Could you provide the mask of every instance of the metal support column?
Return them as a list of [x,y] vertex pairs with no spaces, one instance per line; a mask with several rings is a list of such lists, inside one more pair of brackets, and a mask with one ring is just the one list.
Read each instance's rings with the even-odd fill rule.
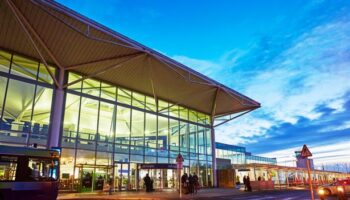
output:
[[57,67],[58,73],[58,78],[59,86],[55,87],[53,103],[52,109],[51,124],[49,135],[48,144],[48,148],[55,147],[59,147],[61,146],[61,142],[63,127],[63,119],[65,99],[65,90],[63,87],[65,80],[65,71],[62,69],[58,69]]
[[212,175],[213,179],[213,187],[217,187],[218,186],[217,183],[217,170],[216,155],[215,148],[216,150],[215,139],[215,130],[212,126],[211,131],[211,135],[212,151],[212,159],[213,159],[212,163],[213,177]]

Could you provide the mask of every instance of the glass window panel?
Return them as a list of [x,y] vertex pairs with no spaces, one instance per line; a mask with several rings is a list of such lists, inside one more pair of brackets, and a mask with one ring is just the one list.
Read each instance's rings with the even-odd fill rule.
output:
[[210,124],[210,120],[211,122],[210,117],[211,116],[206,115],[205,120],[205,124]]
[[37,91],[36,98],[34,107],[33,118],[33,123],[39,123],[41,126],[45,124],[48,125],[50,122],[50,116],[52,103],[53,89],[44,87],[38,86],[37,87],[36,93]]
[[101,85],[101,98],[102,98],[114,101],[116,100],[116,91],[117,91],[116,87],[102,82]]
[[168,102],[163,101],[159,100],[158,101],[159,113],[167,115],[169,115],[169,106]]
[[[53,80],[51,76],[47,70],[44,64],[42,63],[41,62],[39,68],[38,81],[47,83],[52,84],[53,82]],[[54,76],[55,76],[55,69],[54,67],[48,66],[49,69]]]
[[115,142],[121,144],[125,144],[129,145],[130,133],[130,115],[131,111],[129,108],[121,107],[123,106],[118,106],[117,111],[117,120],[116,125],[117,123],[116,130],[116,135]]
[[73,149],[62,148],[62,152],[60,162],[60,171],[61,175],[67,175],[68,178],[61,177],[61,180],[66,179],[68,179],[72,177],[73,175],[75,154],[75,150]]
[[143,163],[143,156],[141,155],[131,155],[130,158],[131,163],[132,162]]
[[76,164],[89,164],[94,165],[95,163],[95,153],[94,151],[82,150],[78,149],[77,151]]
[[179,106],[179,110],[180,118],[186,120],[188,120],[188,109],[187,109],[183,107]]
[[91,79],[85,79],[83,82],[83,86],[82,93],[92,95],[98,97],[100,96],[100,85],[101,87],[100,81],[98,81]]
[[53,90],[49,88],[38,86],[37,85],[36,94],[37,92],[36,97],[32,119],[32,128],[31,139],[32,137],[31,143],[35,143],[45,145],[47,140],[49,128],[52,102]]
[[169,159],[164,157],[158,157],[158,163],[169,163]]
[[154,98],[147,96],[146,97],[146,110],[154,111],[155,112],[157,111],[156,102]]
[[180,122],[180,148],[181,152],[188,152],[188,123]]
[[135,108],[136,107],[144,109],[145,107],[145,96],[141,94],[134,92],[132,94],[133,99],[132,100],[132,104]]
[[64,136],[75,138],[78,130],[79,111],[80,101],[80,96],[75,95],[67,93],[66,98],[65,112],[64,119]]
[[9,71],[11,58],[11,54],[8,53],[0,50],[0,71],[8,73]]
[[24,77],[30,79],[36,80],[38,69],[39,63],[35,61],[16,55],[14,55],[13,58],[13,62],[11,68],[11,74]]
[[205,135],[204,128],[200,126],[198,126],[198,152],[202,154],[205,154],[206,143],[205,142]]
[[207,164],[207,176],[208,186],[211,187],[212,187],[212,180],[213,182],[212,177],[212,173],[213,175],[212,168],[212,164],[213,163],[209,162]]
[[123,103],[129,105],[131,105],[131,91],[125,89],[119,88],[118,89],[117,101],[120,103]]
[[129,151],[129,145],[125,145],[117,144],[115,146],[115,150],[113,151],[120,153],[127,153],[128,155]]
[[1,113],[2,115],[3,106],[5,95],[7,82],[7,78],[3,77],[0,76],[0,119],[2,118]]
[[99,102],[90,98],[82,97],[81,102],[80,116],[79,123],[79,138],[81,138],[87,140],[95,140],[95,136],[97,131],[98,107]]
[[109,152],[113,152],[113,145],[112,143],[102,142],[97,142],[97,146],[96,150],[99,151]]
[[168,144],[169,140],[168,139],[169,135],[168,118],[163,117],[159,116],[158,119],[158,146],[159,152],[161,155],[162,156],[168,156]]
[[198,174],[199,170],[199,164],[197,160],[190,160],[190,173],[193,174],[194,173]]
[[106,152],[97,152],[96,159],[96,165],[100,165],[111,166],[113,163],[112,157],[112,153]]
[[197,112],[192,110],[189,110],[189,121],[195,122],[199,121],[198,120]]
[[127,154],[122,154],[116,153],[114,159],[116,162],[129,162],[129,155]]
[[135,146],[131,145],[130,148],[130,154],[134,154],[143,155],[144,153],[144,147],[142,146]]
[[204,187],[208,186],[207,183],[207,168],[206,164],[207,165],[206,161],[199,161],[199,184]]
[[131,144],[137,146],[144,146],[144,125],[145,121],[144,117],[145,113],[137,110],[132,110],[132,119],[131,138]]
[[212,154],[212,150],[211,137],[211,129],[207,128],[205,129],[206,133],[206,142],[207,154],[210,155]]
[[[70,72],[68,78],[68,84],[72,83],[82,78],[81,76],[74,73]],[[75,84],[68,86],[68,89],[76,90],[77,91],[81,91],[82,83],[82,81],[78,81],[80,82],[76,82]]]
[[177,118],[179,117],[179,107],[176,105],[169,105],[169,115]]
[[145,135],[145,146],[148,147],[156,149],[157,147],[157,116],[153,114],[146,113],[146,118]]
[[148,156],[146,156],[145,159],[145,163],[156,163],[156,157]]
[[99,119],[99,134],[98,141],[111,142],[115,141],[114,140],[114,135],[116,123],[116,116],[117,106],[113,104],[102,102],[100,102]]
[[194,152],[194,153],[198,151],[196,151],[197,139],[197,126],[192,124],[189,124],[189,148],[190,152]]
[[199,113],[198,111],[198,123],[202,124],[206,124],[206,115],[202,113]]
[[169,123],[170,139],[169,143],[170,147],[170,150],[177,151],[179,151],[179,121],[171,119],[170,119]]
[[145,147],[145,155],[150,156],[156,156],[157,154],[156,149],[154,148]]
[[[34,91],[35,87],[34,85],[15,80],[10,80],[5,105],[4,115],[3,120],[7,122],[9,127],[8,128],[12,130],[17,131],[28,133],[31,131],[30,117],[33,104],[34,96]],[[21,135],[24,136],[26,135]]]

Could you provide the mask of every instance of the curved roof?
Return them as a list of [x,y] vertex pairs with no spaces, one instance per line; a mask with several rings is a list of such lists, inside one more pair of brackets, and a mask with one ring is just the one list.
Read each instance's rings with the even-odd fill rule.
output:
[[62,69],[84,74],[84,78],[94,78],[114,84],[202,112],[214,116],[221,116],[253,109],[260,107],[259,103],[199,73],[176,61],[124,36],[73,11],[53,1],[39,0],[0,0],[0,47],[9,50],[50,63]]

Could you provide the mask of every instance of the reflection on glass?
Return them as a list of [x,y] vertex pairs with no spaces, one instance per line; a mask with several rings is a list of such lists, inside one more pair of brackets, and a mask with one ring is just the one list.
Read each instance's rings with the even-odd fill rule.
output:
[[11,54],[8,53],[0,50],[0,71],[8,73],[9,71],[11,58]]
[[[143,112],[136,110],[132,110],[132,119],[131,138],[131,145],[138,146],[144,146],[144,127],[145,121],[144,116],[144,112]],[[136,150],[138,154],[143,154],[143,150],[144,149],[134,149]],[[138,152],[137,150],[141,150],[142,152]]]
[[39,63],[17,55],[14,55],[13,58],[13,62],[11,68],[11,74],[24,77],[30,79],[36,80],[36,76],[37,77]]
[[130,138],[130,121],[131,111],[129,108],[121,107],[123,106],[118,106],[117,113],[117,117],[116,136],[115,141],[116,143],[121,144],[129,145]]
[[[146,117],[145,136],[145,141],[146,153],[147,154],[149,155],[151,153],[157,148],[157,116],[152,114],[146,113]],[[153,149],[148,149],[151,148]]]

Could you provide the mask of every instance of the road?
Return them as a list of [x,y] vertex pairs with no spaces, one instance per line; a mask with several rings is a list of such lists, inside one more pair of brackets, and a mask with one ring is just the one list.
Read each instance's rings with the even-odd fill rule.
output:
[[[214,198],[217,200],[236,200],[240,199],[249,200],[309,200],[311,199],[310,194],[310,192],[305,190],[292,190],[286,191],[281,190],[283,191],[274,191],[254,192],[250,192],[228,196],[219,196]],[[193,199],[199,199],[208,200],[213,198],[208,197],[204,197],[198,198],[194,197]],[[327,200],[335,200],[338,198],[334,197],[329,197],[331,198],[327,198]],[[319,200],[319,196],[315,195],[315,200]]]

